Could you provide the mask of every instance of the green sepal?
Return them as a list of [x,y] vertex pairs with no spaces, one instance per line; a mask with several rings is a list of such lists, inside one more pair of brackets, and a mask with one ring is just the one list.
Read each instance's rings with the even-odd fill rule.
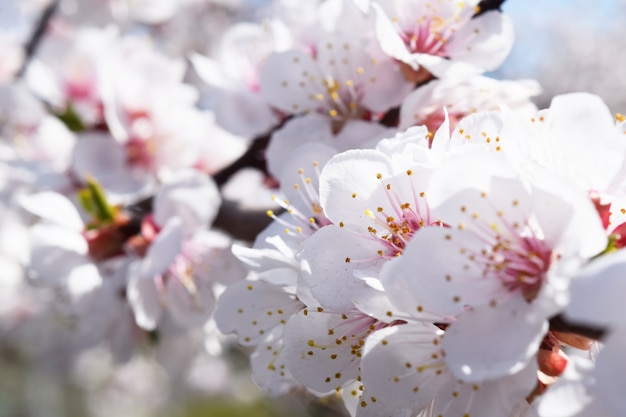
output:
[[618,250],[617,246],[617,241],[619,236],[614,234],[612,234],[608,236],[607,245],[605,249],[597,255],[592,258],[592,259],[596,259],[602,256]]
[[78,200],[83,209],[88,213],[94,217],[95,223],[110,223],[114,221],[117,212],[117,208],[109,204],[106,198],[104,191],[94,178],[87,178],[87,187],[82,189],[78,193]]
[[64,112],[56,115],[62,121],[70,131],[75,132],[82,132],[86,130],[86,128],[79,116],[75,111],[70,103],[68,103],[65,108]]

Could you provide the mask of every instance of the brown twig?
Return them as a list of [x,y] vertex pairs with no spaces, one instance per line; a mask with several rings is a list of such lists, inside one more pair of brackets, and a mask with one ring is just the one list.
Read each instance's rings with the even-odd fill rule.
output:
[[607,330],[599,327],[595,327],[572,322],[568,320],[562,315],[558,315],[550,319],[550,330],[553,331],[573,333],[595,340],[599,340],[607,334]]
[[54,0],[46,7],[40,16],[30,37],[29,40],[24,47],[25,51],[25,57],[21,67],[17,74],[17,78],[23,76],[31,59],[34,55],[38,47],[41,42],[46,31],[50,20],[57,10],[59,4],[59,0]]

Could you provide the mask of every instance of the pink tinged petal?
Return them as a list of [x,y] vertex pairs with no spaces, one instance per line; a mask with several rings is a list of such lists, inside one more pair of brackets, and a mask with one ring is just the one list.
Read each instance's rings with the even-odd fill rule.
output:
[[616,416],[621,416],[626,414],[626,401],[623,395],[623,388],[626,383],[626,364],[623,358],[626,347],[626,332],[621,330],[615,332],[605,340],[605,346],[598,356],[595,367],[591,373],[597,384],[591,390],[599,402],[602,404]]
[[158,1],[144,2],[138,1],[140,2],[133,2],[128,4],[128,12],[131,19],[145,23],[155,25],[162,24],[166,21],[174,17],[174,16],[178,11],[180,6],[178,4],[167,1]]
[[471,20],[455,33],[454,37],[446,46],[446,50],[452,60],[458,60],[475,66],[484,70],[492,70],[500,66],[508,55],[513,45],[514,37],[513,24],[509,17],[497,11],[489,11]]
[[193,276],[193,271],[169,275],[166,282],[163,299],[165,306],[171,314],[174,320],[179,324],[186,327],[200,327],[208,321],[214,309],[215,303],[215,298],[211,282]]
[[[615,122],[610,110],[601,98],[595,95],[583,92],[558,95],[553,98],[547,115],[549,124],[553,127],[568,134],[558,138],[564,141],[592,145],[616,146],[621,135],[615,135]],[[593,131],[598,133],[597,139],[590,138],[588,134]]]
[[365,344],[361,366],[362,380],[363,384],[378,401],[388,404],[394,404],[397,408],[419,409],[427,406],[440,389],[453,378],[445,366],[443,354],[441,347],[441,337],[442,331],[432,324],[422,323],[395,326],[380,330],[369,336]]
[[[581,187],[602,192],[611,192],[622,186],[624,179],[624,155],[626,151],[623,136],[616,131],[613,118],[609,109],[599,97],[584,92],[555,96],[549,109],[542,114],[539,120],[546,120],[539,125],[544,134],[543,141],[553,145],[544,149],[546,164],[555,165],[562,174],[576,181]],[[559,161],[558,165],[551,161]]]
[[565,417],[586,416],[609,417],[609,414],[591,412],[586,414],[587,407],[594,400],[589,390],[589,372],[593,369],[593,364],[590,359],[574,355],[570,357],[568,365],[562,375],[556,383],[552,385],[546,393],[538,398],[537,411],[537,415],[543,417]]
[[460,79],[479,74],[484,71],[480,67],[458,60],[445,58],[437,55],[432,55],[424,53],[413,53],[404,62],[411,66],[422,67],[439,79]]
[[507,416],[512,417],[511,414],[520,402],[526,402],[525,398],[529,395],[537,383],[537,367],[533,363],[515,374],[494,380],[480,383],[465,383],[455,380],[445,385],[437,394],[433,411],[433,416],[454,416],[503,417]]
[[51,168],[58,172],[67,170],[70,164],[71,154],[74,147],[78,142],[75,134],[68,129],[60,120],[55,117],[46,115],[42,119],[36,132],[33,132],[29,140],[32,144],[34,155],[37,159],[47,162]]
[[352,35],[357,34],[364,36],[368,36],[371,28],[371,23],[368,14],[370,0],[341,0],[335,1],[321,2],[317,8],[317,20],[323,31],[328,32],[345,35],[346,34]]
[[216,121],[220,126],[236,135],[249,138],[263,134],[267,132],[280,121],[278,118],[263,98],[258,94],[245,91],[228,91],[226,90],[221,92],[215,106],[215,111]]
[[465,311],[446,331],[443,343],[446,354],[446,361],[449,368],[456,377],[467,382],[476,382],[494,379],[515,374],[525,368],[534,357],[548,328],[548,323],[545,317],[522,297],[515,295],[504,304],[497,306],[488,305]]
[[[532,221],[531,199],[528,192],[519,180],[495,177],[488,179],[488,185],[476,184],[475,188],[470,185],[447,198],[442,204],[437,205],[438,193],[447,191],[436,188],[440,186],[445,189],[446,185],[433,181],[431,192],[434,209],[445,224],[455,229],[474,233],[476,243],[480,242],[483,246],[495,243],[496,236],[511,242],[515,242],[518,236],[529,236],[533,238],[537,235],[542,238],[540,230],[532,230],[537,228]],[[449,185],[450,189],[456,188],[456,185]]]
[[[358,297],[354,299],[354,306],[360,311],[383,322],[390,323],[396,320],[407,320],[413,317],[410,314],[403,311],[397,303],[393,303],[389,298],[387,292],[382,290],[364,292]],[[438,315],[433,321],[440,318]],[[382,286],[378,280],[378,286]]]
[[498,279],[486,278],[480,265],[470,259],[474,251],[481,252],[476,237],[472,232],[436,227],[429,227],[419,230],[406,247],[401,257],[385,266],[381,272],[381,280],[391,301],[416,318],[423,319],[439,315],[440,320],[449,321],[450,317],[460,313],[468,306],[475,306],[487,304],[503,295],[505,289]]
[[622,250],[604,255],[593,261],[580,272],[571,282],[570,286],[571,296],[570,303],[566,310],[567,317],[576,322],[593,325],[604,326],[614,329],[623,329],[625,325],[623,318],[624,295],[626,291],[626,250]]
[[358,201],[362,199],[367,200],[380,185],[380,181],[377,180],[377,174],[381,174],[383,178],[389,177],[393,172],[392,160],[375,150],[351,150],[335,156],[326,165],[320,176],[320,201],[328,218],[338,225],[342,221],[346,224],[362,225],[369,224],[371,220],[366,214],[366,208]]
[[69,199],[62,195],[55,192],[46,191],[35,194],[19,196],[19,202],[22,207],[33,214],[53,223],[73,231],[78,232],[83,230],[84,224],[76,208]]
[[409,92],[413,90],[414,85],[406,80],[402,74],[399,66],[395,61],[389,60],[385,60],[377,63],[369,73],[369,78],[367,82],[363,97],[361,101],[365,107],[375,112],[384,112],[391,108],[400,104]]
[[229,87],[229,81],[223,74],[219,65],[215,60],[197,53],[195,52],[191,52],[188,57],[193,68],[202,81],[211,86],[225,88]]
[[221,202],[220,194],[213,180],[206,175],[197,171],[189,170],[183,170],[175,174],[163,186],[155,198],[154,205],[154,218],[158,225],[164,225],[170,219],[177,216],[182,220],[183,233],[188,236],[199,229],[203,229],[212,223],[216,216]]
[[103,279],[96,265],[92,263],[85,263],[85,264],[74,267],[67,276],[67,288],[73,299],[77,300],[92,293],[102,285]]
[[476,145],[481,145],[493,152],[508,152],[514,155],[521,151],[521,147],[520,140],[527,140],[527,138],[520,139],[516,132],[511,126],[517,127],[512,119],[507,119],[502,112],[488,111],[483,111],[467,116],[459,122],[452,133],[450,142],[452,146],[461,146],[469,144]]
[[280,177],[281,189],[290,205],[296,208],[302,215],[306,216],[307,220],[311,217],[324,217],[321,208],[319,198],[319,178],[320,172],[325,165],[336,153],[335,149],[325,145],[317,143],[308,143],[299,147],[290,154],[284,163],[282,172]]
[[[407,63],[410,59],[411,54],[408,50],[404,42],[394,27],[392,22],[385,12],[378,3],[373,3],[371,4],[376,20],[376,31],[379,42],[382,49],[385,53],[394,58]],[[420,69],[418,65],[415,62],[412,66],[414,70]]]
[[[300,268],[299,263],[296,259],[296,254],[300,249],[300,240],[294,240],[291,236],[284,233],[284,225],[274,222],[258,236],[253,247],[249,248],[236,244],[232,245],[232,252],[247,270],[255,272],[260,278],[267,282],[277,285],[287,285],[295,287],[298,273]],[[282,214],[279,218],[286,218],[288,221],[290,216],[286,214]]]
[[454,228],[484,231],[484,226],[496,233],[510,233],[511,228],[523,226],[531,213],[529,188],[519,179],[519,175],[502,155],[494,153],[478,152],[470,155],[465,154],[448,158],[433,175],[428,195],[430,205],[436,209],[439,216],[448,225]]
[[262,97],[271,105],[288,113],[298,113],[315,109],[319,104],[316,94],[322,94],[322,79],[326,74],[321,74],[317,65],[310,56],[301,51],[293,50],[269,55],[260,72],[260,84]]
[[243,280],[246,275],[246,271],[241,262],[232,254],[231,247],[233,243],[232,239],[227,235],[221,232],[214,230],[207,230],[196,233],[191,240],[187,241],[185,254],[190,261],[192,266],[195,278],[201,280],[208,282],[215,282],[226,285]]
[[365,239],[336,225],[330,225],[321,229],[305,242],[301,254],[301,273],[298,287],[305,286],[322,307],[338,311],[346,311],[351,309],[353,305],[352,300],[363,296],[364,292],[377,291],[355,276],[353,271],[366,268],[380,268],[385,261],[376,253],[380,248],[380,244],[373,240]]
[[[445,109],[444,101],[436,95],[439,91],[441,85],[446,85],[440,80],[433,80],[409,93],[404,99],[400,108],[400,122],[399,127],[401,129],[420,124],[427,124],[431,130],[432,128],[431,124],[428,119],[433,115],[440,111],[440,107]],[[449,139],[449,129],[446,134],[448,138],[442,143],[447,143]],[[433,145],[436,141],[436,136],[433,142]]]
[[346,382],[357,377],[364,337],[372,331],[367,327],[376,320],[365,317],[356,322],[349,314],[324,313],[322,309],[305,309],[290,319],[284,331],[285,349],[283,353],[288,367],[294,377],[308,388],[321,393],[328,393],[340,387]]
[[[447,108],[444,108],[444,120],[436,131],[434,135],[431,147],[432,152],[440,159],[442,159],[451,145],[451,128],[449,116]],[[407,96],[407,103],[409,99]]]
[[392,137],[398,130],[394,128],[389,128],[382,125],[380,123],[357,119],[348,119],[343,126],[341,130],[334,136],[329,144],[339,151],[344,151],[352,149],[361,149],[374,148],[381,139]]
[[47,224],[37,224],[31,228],[31,238],[30,261],[27,272],[29,279],[39,280],[46,285],[65,284],[65,281],[74,268],[84,265],[90,262],[87,256],[87,244],[82,235],[67,230],[66,228]]
[[149,331],[155,329],[161,318],[163,312],[160,295],[153,279],[144,277],[137,273],[137,266],[131,266],[130,277],[127,287],[127,295],[128,301],[133,311],[137,325],[142,328]]
[[[331,120],[327,117],[316,114],[312,114],[291,119],[273,133],[266,152],[268,167],[269,172],[275,177],[279,179],[283,176],[291,154],[297,149],[307,143],[322,143],[330,146],[333,139]],[[284,188],[293,187],[292,182],[282,183]]]
[[[351,34],[339,36],[329,34],[318,40],[317,61],[320,71],[323,76],[332,78],[331,86],[322,82],[322,106],[318,109],[323,110],[337,109],[340,116],[355,116],[360,119],[358,110],[363,107],[374,112],[382,112],[401,102],[403,97],[412,89],[412,85],[404,80],[396,63],[385,55],[375,56],[369,52],[373,47],[364,37],[356,37]],[[338,99],[333,98],[333,93],[338,93]],[[329,115],[335,117],[330,110]]]
[[558,248],[561,253],[586,259],[597,255],[607,247],[607,237],[601,219],[587,192],[577,187],[571,182],[556,176],[542,167],[534,166],[532,174],[532,197],[533,211],[541,228],[546,242],[553,247]]
[[216,54],[219,58],[223,74],[231,80],[235,88],[246,88],[252,90],[258,89],[258,70],[262,63],[271,52],[280,52],[291,48],[293,43],[292,35],[289,28],[278,19],[264,19],[262,24],[239,22],[229,27],[221,36],[219,48]]
[[[398,132],[393,136],[387,136],[389,139],[383,139],[377,142],[375,149],[390,157],[394,158],[406,153],[418,153],[417,162],[428,162],[428,129],[424,126],[411,126],[404,130]],[[404,169],[398,168],[394,166],[395,170],[400,171]]]
[[256,383],[264,392],[273,397],[285,394],[291,389],[299,385],[292,376],[287,367],[286,359],[283,353],[284,347],[282,328],[275,328],[264,337],[250,357],[250,361],[253,378]]
[[181,252],[183,239],[182,230],[182,223],[180,219],[175,217],[170,219],[159,233],[148,249],[146,256],[143,260],[139,271],[142,277],[149,278],[164,274]]
[[127,163],[128,155],[124,147],[110,136],[105,134],[90,133],[81,135],[74,148],[72,164],[72,170],[78,181],[84,183],[90,177],[94,178],[106,191],[118,194],[137,194],[147,183],[147,178],[142,178],[132,171]]
[[241,281],[228,287],[224,293],[220,296],[215,314],[215,320],[220,330],[224,333],[237,333],[239,342],[244,345],[258,345],[272,329],[283,327],[291,316],[305,307],[293,294],[287,292],[285,288],[260,281]]
[[394,403],[384,402],[370,392],[368,388],[363,386],[361,382],[357,382],[358,386],[343,389],[344,404],[346,402],[345,397],[349,395],[351,398],[355,392],[357,393],[356,402],[351,408],[354,409],[353,417],[379,417],[383,416],[402,417],[432,417],[428,409],[416,414],[416,410],[409,408],[403,408]]

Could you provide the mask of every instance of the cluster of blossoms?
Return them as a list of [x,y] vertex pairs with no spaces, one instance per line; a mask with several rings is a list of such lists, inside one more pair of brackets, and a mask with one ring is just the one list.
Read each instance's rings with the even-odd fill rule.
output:
[[[340,395],[350,415],[358,417],[616,417],[626,414],[622,351],[626,343],[619,296],[626,264],[626,122],[593,94],[575,93],[555,97],[548,109],[538,110],[529,99],[541,91],[534,80],[504,81],[482,76],[502,64],[513,44],[513,30],[509,18],[488,2],[440,0],[329,0],[299,4],[276,0],[265,10],[272,15],[261,23],[235,23],[204,49],[179,26],[194,13],[216,14],[217,4],[200,0],[140,2],[113,0],[67,12],[63,8],[49,21],[45,38],[20,75],[0,73],[2,185],[0,257],[7,272],[1,278],[0,328],[8,345],[25,346],[35,334],[46,342],[29,354],[65,363],[91,348],[105,345],[119,365],[149,349],[172,376],[190,373],[204,350],[219,354],[230,341],[216,331],[236,334],[239,344],[251,347],[251,369],[256,384],[272,396],[303,388],[320,397]],[[269,223],[249,245],[229,222],[214,226],[225,195],[240,207],[266,207]],[[260,153],[265,170],[233,173],[245,165],[258,165]],[[272,200],[259,205],[259,194]]]

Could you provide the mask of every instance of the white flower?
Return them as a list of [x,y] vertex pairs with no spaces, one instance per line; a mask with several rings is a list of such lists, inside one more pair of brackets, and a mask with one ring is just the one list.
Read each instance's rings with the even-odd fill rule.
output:
[[404,80],[396,65],[392,60],[369,51],[372,47],[363,39],[355,37],[329,35],[319,39],[311,55],[297,49],[270,55],[261,70],[260,79],[261,93],[268,103],[288,114],[311,112],[323,114],[337,123],[337,132],[345,121],[352,118],[377,120],[379,113],[399,104],[412,86]]
[[327,163],[320,177],[320,202],[326,216],[334,224],[320,230],[305,242],[302,254],[302,269],[300,287],[307,287],[322,306],[339,311],[348,311],[359,298],[369,296],[376,286],[378,272],[384,263],[402,253],[406,244],[417,230],[424,226],[436,223],[438,219],[431,213],[424,197],[431,171],[423,164],[428,161],[428,149],[422,145],[427,133],[425,128],[416,128],[392,140],[381,142],[378,149],[348,151],[336,156]]
[[190,58],[195,70],[204,82],[217,92],[215,107],[216,121],[224,128],[236,134],[246,137],[252,137],[266,132],[280,120],[260,95],[259,70],[269,53],[285,51],[292,46],[292,39],[288,29],[281,21],[274,19],[265,21],[263,25],[243,22],[231,26],[223,35],[220,41],[216,60],[194,53]]
[[243,276],[243,272],[230,256],[229,251],[231,240],[222,234],[205,230],[216,216],[220,201],[216,185],[205,175],[192,171],[181,171],[169,182],[164,185],[154,202],[154,220],[157,226],[162,228],[149,247],[145,258],[131,266],[128,287],[128,297],[138,324],[149,331],[155,329],[162,318],[164,307],[181,326],[199,326],[205,324],[210,317],[214,307],[214,282],[221,281],[226,283]]
[[[485,416],[490,417],[506,416],[515,406],[527,396],[536,383],[536,365],[531,365],[514,375],[484,382],[469,383],[459,380],[446,366],[447,351],[443,349],[444,332],[435,325],[427,323],[411,323],[391,327],[374,332],[367,340],[363,349],[362,370],[362,382],[376,402],[392,404],[399,408],[406,408],[417,411],[427,407],[434,398],[433,415]],[[360,405],[364,408],[371,406],[371,398],[367,398]]]
[[306,144],[290,154],[282,167],[281,184],[285,200],[275,199],[287,212],[277,217],[271,210],[267,213],[274,221],[257,236],[252,248],[234,244],[233,251],[257,280],[250,280],[230,285],[220,297],[215,318],[220,329],[225,333],[236,332],[241,344],[257,346],[251,360],[254,378],[258,385],[271,394],[282,393],[297,384],[288,369],[284,352],[283,328],[294,314],[315,302],[307,292],[298,289],[298,277],[300,269],[298,258],[304,242],[329,224],[321,209],[318,192],[318,180],[320,169],[335,152],[322,144]]
[[102,63],[108,59],[112,50],[118,46],[118,30],[112,26],[105,29],[88,28],[76,30],[71,30],[66,33],[58,31],[45,38],[36,59],[29,65],[26,74],[26,79],[30,88],[46,102],[54,107],[56,111],[63,113],[67,106],[71,105],[73,110],[78,114],[83,124],[90,126],[102,122],[102,107],[101,84],[102,80],[101,67]]
[[615,126],[615,121],[605,103],[597,96],[586,93],[573,93],[554,97],[549,108],[540,112],[530,120],[531,130],[528,135],[530,140],[523,140],[525,136],[519,136],[523,158],[534,161],[572,181],[585,191],[598,193],[603,196],[623,192],[626,173],[623,168],[626,149],[623,134]]
[[346,121],[340,131],[334,131],[334,123],[332,119],[318,114],[312,114],[288,120],[281,128],[274,131],[266,151],[266,155],[268,166],[268,171],[278,179],[282,173],[286,162],[290,160],[290,154],[306,144],[318,143],[330,148],[336,153],[351,149],[373,148],[380,139],[392,136],[397,130],[393,128],[388,128],[380,124],[364,120],[352,119]]
[[225,333],[237,333],[239,342],[247,346],[252,345],[256,347],[251,359],[253,376],[258,385],[272,395],[283,394],[297,384],[286,367],[284,355],[283,327],[287,324],[287,320],[306,306],[295,297],[295,289],[291,287],[284,287],[260,281],[247,280],[235,283],[228,287],[220,297],[215,315],[216,322],[220,330]]
[[[607,331],[607,337],[602,340],[603,346],[593,367],[585,372],[584,380],[577,379],[576,389],[585,391],[585,395],[579,398],[580,407],[588,403],[595,407],[601,407],[608,416],[618,416],[626,413],[626,404],[616,390],[624,384],[624,362],[622,357],[626,344],[626,326],[623,319],[623,302],[619,296],[623,291],[623,277],[626,266],[626,252],[622,249],[615,252],[602,255],[587,266],[571,283],[572,296],[565,315],[575,323],[598,327]],[[574,415],[586,415],[582,412]]]
[[376,330],[387,327],[389,324],[369,316],[355,309],[341,313],[337,312],[327,311],[320,307],[309,306],[290,318],[285,329],[285,346],[283,354],[288,368],[296,379],[309,389],[319,393],[328,393],[335,390],[339,391],[345,384],[356,379],[360,374],[360,366],[363,348],[366,338]]
[[513,29],[510,19],[497,11],[490,11],[475,17],[478,10],[478,0],[460,2],[451,0],[434,3],[425,1],[392,0],[371,3],[376,16],[376,29],[382,49],[392,57],[401,61],[416,71],[423,67],[439,78],[454,76],[473,75],[497,68],[507,56],[513,44]]
[[389,298],[403,310],[418,318],[422,312],[441,315],[439,322],[450,323],[444,341],[447,365],[456,376],[467,381],[479,381],[511,375],[523,369],[536,352],[547,328],[547,319],[564,307],[567,301],[569,281],[582,265],[605,248],[606,240],[598,215],[585,193],[541,170],[541,183],[527,181],[495,152],[447,159],[433,175],[427,194],[432,205],[447,228],[426,228],[418,232],[406,246],[402,257],[386,265],[381,272],[381,280]]
[[537,110],[535,105],[530,101],[530,97],[539,94],[541,89],[535,80],[524,80],[516,81],[491,79],[480,75],[461,80],[445,78],[440,80],[434,80],[418,88],[408,95],[402,103],[400,117],[400,130],[415,125],[426,125],[430,132],[436,132],[444,118],[444,106],[447,110],[452,129],[456,127],[457,122],[466,116],[477,111],[496,110],[501,106],[507,106],[518,113],[531,117]]
[[279,178],[282,185],[281,190],[285,199],[274,198],[275,202],[287,211],[277,217],[271,209],[267,214],[275,220],[257,236],[252,248],[247,248],[237,244],[233,246],[233,251],[249,270],[255,272],[259,278],[275,284],[295,286],[300,269],[298,255],[307,239],[319,230],[330,223],[322,211],[319,199],[318,189],[320,170],[335,152],[322,144],[306,144],[291,153],[281,166],[282,172]]

